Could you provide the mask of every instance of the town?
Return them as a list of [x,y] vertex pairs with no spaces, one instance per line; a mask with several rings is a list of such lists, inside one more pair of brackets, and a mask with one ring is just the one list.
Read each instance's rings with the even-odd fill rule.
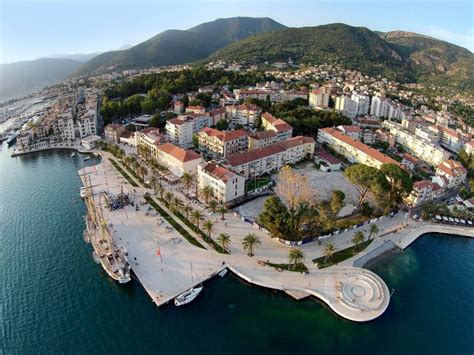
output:
[[[212,62],[200,67],[177,66],[104,73],[70,79],[61,84],[36,93],[29,98],[41,98],[35,109],[22,107],[20,102],[9,103],[4,109],[23,113],[15,118],[7,141],[16,143],[12,157],[49,149],[69,149],[101,155],[100,165],[79,170],[84,187],[80,194],[87,200],[89,225],[85,237],[89,242],[105,222],[108,226],[105,231],[115,251],[126,256],[131,267],[157,306],[173,300],[179,303],[191,298],[202,280],[193,282],[189,290],[189,262],[203,280],[229,269],[250,283],[281,290],[298,299],[313,295],[324,300],[337,314],[357,322],[377,318],[388,306],[391,291],[377,275],[362,268],[368,261],[395,248],[404,249],[420,235],[429,231],[442,231],[470,236],[474,219],[473,132],[468,116],[452,112],[451,107],[469,107],[467,99],[456,95],[436,94],[419,84],[402,84],[333,65],[302,66],[289,59],[281,62],[256,64]],[[97,214],[103,192],[107,195],[109,211]],[[123,196],[132,202],[112,209],[110,201]],[[169,274],[150,272],[165,268]]]

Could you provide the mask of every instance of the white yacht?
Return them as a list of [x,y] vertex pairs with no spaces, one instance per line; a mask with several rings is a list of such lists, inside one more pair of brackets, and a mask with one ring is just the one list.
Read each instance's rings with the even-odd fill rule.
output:
[[195,288],[194,287],[184,292],[178,296],[174,299],[174,302],[176,306],[180,306],[185,305],[193,301],[199,294],[202,290],[204,286],[200,286]]

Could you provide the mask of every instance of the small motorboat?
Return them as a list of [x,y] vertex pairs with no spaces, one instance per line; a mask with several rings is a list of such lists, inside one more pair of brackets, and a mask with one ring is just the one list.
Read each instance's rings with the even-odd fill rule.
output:
[[94,250],[92,253],[92,256],[94,260],[97,264],[100,264],[100,259],[96,252]]
[[89,233],[86,231],[88,230],[84,230],[83,234],[83,238],[86,243],[90,243],[91,242],[90,239]]
[[193,301],[199,294],[202,290],[204,286],[200,286],[195,288],[194,287],[188,290],[177,296],[174,300],[175,305],[178,306],[182,306],[187,304]]
[[86,196],[86,187],[81,187],[80,190],[80,196],[81,198],[85,198]]
[[91,156],[87,155],[84,160],[85,161],[87,161],[91,158],[89,157]]
[[222,270],[217,274],[221,277],[223,277],[227,274],[227,270],[226,268]]
[[73,157],[77,156],[76,155],[75,151],[74,153],[73,151],[70,156]]

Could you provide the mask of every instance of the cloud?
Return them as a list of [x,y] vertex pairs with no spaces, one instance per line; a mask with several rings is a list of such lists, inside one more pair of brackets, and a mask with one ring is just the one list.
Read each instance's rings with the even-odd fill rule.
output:
[[464,33],[457,33],[440,27],[434,26],[430,26],[423,30],[424,34],[456,44],[464,47],[468,49],[472,52],[474,51],[474,28],[470,28]]

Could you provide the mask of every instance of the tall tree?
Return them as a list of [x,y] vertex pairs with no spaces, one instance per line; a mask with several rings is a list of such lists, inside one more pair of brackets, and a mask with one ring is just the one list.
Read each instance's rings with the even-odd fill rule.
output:
[[205,221],[203,226],[206,231],[207,231],[209,239],[211,237],[211,233],[213,229],[214,225],[213,221],[207,220]]
[[224,251],[229,251],[230,244],[231,242],[230,235],[226,233],[220,233],[218,237],[217,238],[218,243],[219,243]]
[[252,257],[254,255],[254,251],[261,245],[261,241],[254,233],[250,233],[246,235],[242,241],[242,245],[244,249],[248,254],[248,255]]
[[358,206],[360,207],[365,201],[369,192],[370,191],[379,196],[381,196],[384,192],[388,191],[389,187],[388,182],[384,175],[380,171],[373,167],[368,166],[363,164],[355,164],[345,170],[345,175],[356,187],[359,193],[359,197]]
[[394,164],[383,164],[380,170],[386,177],[388,181],[390,186],[389,190],[387,208],[396,208],[399,204],[403,202],[403,199],[409,195],[413,188],[413,184],[410,176],[408,172],[400,167]]
[[336,250],[336,249],[333,243],[332,242],[328,242],[325,246],[324,249],[325,261],[326,261],[331,258]]
[[289,252],[289,257],[288,257],[290,265],[292,265],[294,270],[296,268],[297,264],[299,264],[303,262],[305,257],[303,252],[301,249],[297,248],[291,248]]
[[202,222],[203,218],[203,213],[199,210],[194,210],[191,215],[193,221],[196,225],[196,230],[199,230],[199,225],[201,220]]
[[355,244],[356,248],[357,249],[358,249],[360,244],[362,244],[365,240],[365,236],[363,232],[361,231],[357,231],[352,238],[351,241]]
[[342,208],[343,206],[343,202],[345,198],[345,194],[342,191],[338,190],[333,190],[332,195],[330,203],[330,207],[334,215],[337,215]]

